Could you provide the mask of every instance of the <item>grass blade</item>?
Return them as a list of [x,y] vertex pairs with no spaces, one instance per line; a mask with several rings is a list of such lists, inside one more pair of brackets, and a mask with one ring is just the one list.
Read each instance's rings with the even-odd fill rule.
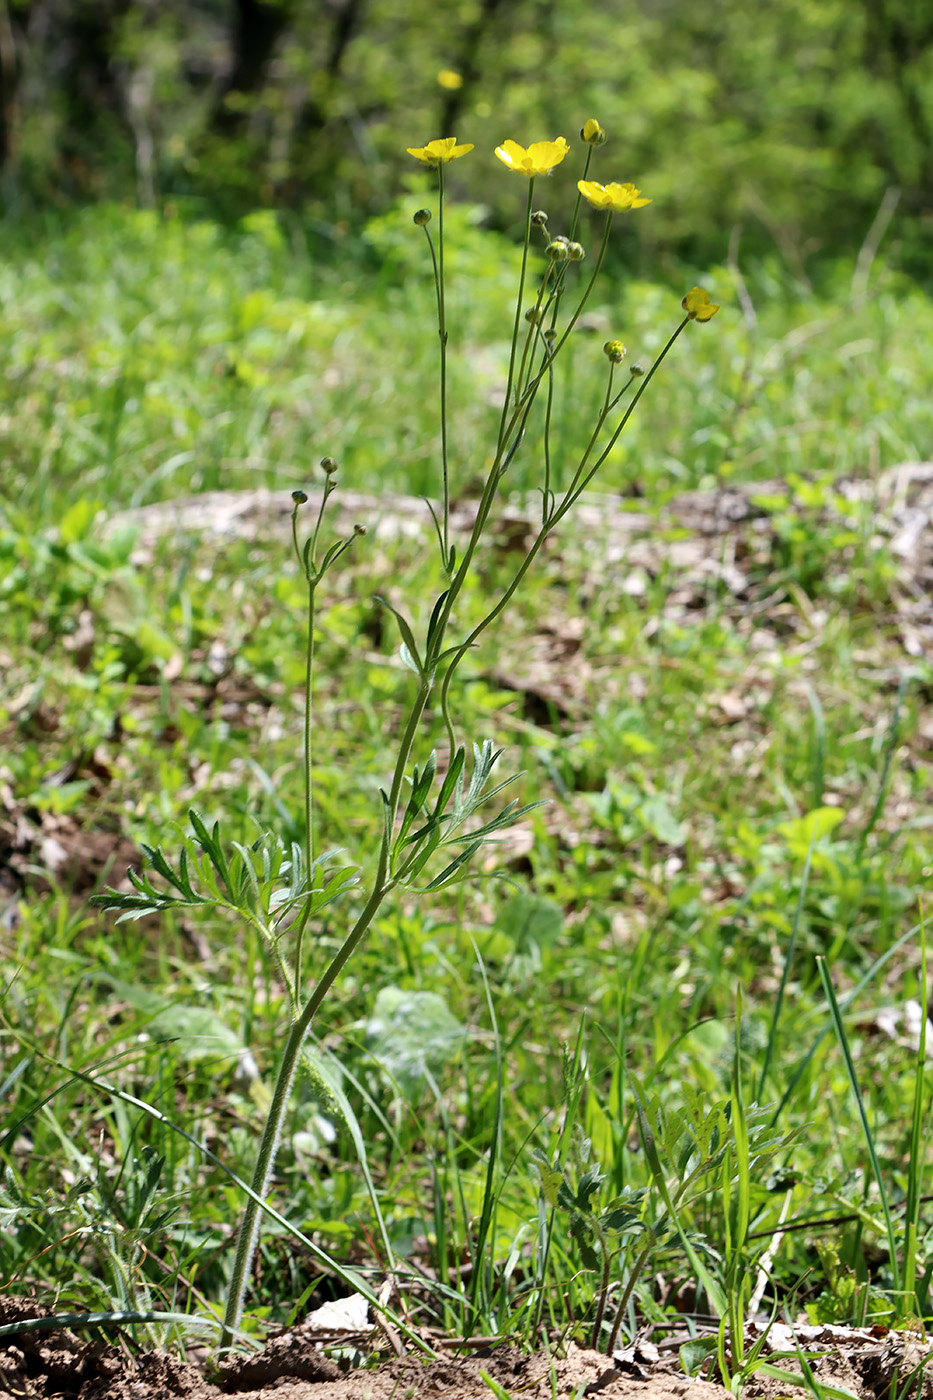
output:
[[830,1010],[832,1022],[842,1054],[849,1082],[856,1100],[866,1146],[879,1192],[885,1221],[891,1268],[895,1292],[900,1293],[900,1271],[893,1222],[869,1121],[861,1093],[841,1012],[827,968],[825,958],[818,957],[817,965]]

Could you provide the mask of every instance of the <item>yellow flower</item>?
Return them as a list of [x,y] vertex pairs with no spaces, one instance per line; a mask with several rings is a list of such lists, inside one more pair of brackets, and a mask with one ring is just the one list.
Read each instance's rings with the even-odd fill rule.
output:
[[526,149],[514,141],[506,140],[495,151],[496,156],[510,169],[530,177],[551,172],[565,157],[569,149],[567,141],[561,136],[552,141],[543,141],[534,143]]
[[442,69],[437,74],[437,83],[443,88],[449,90],[456,90],[462,87],[463,83],[463,77],[459,72],[449,69]]
[[447,163],[461,157],[474,149],[472,144],[457,145],[455,136],[431,141],[423,148],[407,148],[408,153],[427,166],[435,167],[441,163]]
[[682,299],[682,307],[688,314],[689,319],[701,322],[708,322],[720,308],[719,304],[712,304],[709,294],[700,287],[696,286]]
[[600,125],[595,119],[588,119],[581,130],[580,135],[582,140],[586,143],[592,146],[598,146],[604,144],[607,139],[606,133]]
[[594,208],[605,208],[615,211],[621,211],[633,208],[640,208],[652,202],[650,199],[642,198],[640,190],[630,183],[612,183],[605,186],[594,181],[579,180],[578,189]]

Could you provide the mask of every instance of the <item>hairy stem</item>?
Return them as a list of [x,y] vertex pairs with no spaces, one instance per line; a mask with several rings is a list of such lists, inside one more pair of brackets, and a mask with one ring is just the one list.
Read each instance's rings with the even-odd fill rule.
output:
[[602,1324],[608,1299],[610,1266],[610,1259],[607,1238],[594,1217],[592,1224],[599,1240],[602,1260],[600,1293],[598,1298],[596,1314],[594,1320],[591,1345],[594,1350],[598,1349]]
[[379,860],[370,895],[355,924],[318,982],[301,1012],[292,1023],[277,1072],[272,1101],[264,1127],[250,1184],[251,1190],[240,1225],[233,1271],[225,1311],[221,1348],[229,1346],[242,1318],[252,1261],[258,1239],[261,1214],[259,1202],[267,1195],[302,1049],[316,1015],[343,968],[364,937],[393,883],[388,877],[391,833],[397,812],[404,775],[431,689],[429,681],[423,680],[411,710],[397,756],[389,798],[386,830],[381,844]]
[[654,1247],[653,1243],[643,1249],[632,1266],[623,1292],[618,1305],[606,1348],[606,1353],[611,1356],[616,1346],[623,1318],[636,1283],[643,1268],[650,1257]]

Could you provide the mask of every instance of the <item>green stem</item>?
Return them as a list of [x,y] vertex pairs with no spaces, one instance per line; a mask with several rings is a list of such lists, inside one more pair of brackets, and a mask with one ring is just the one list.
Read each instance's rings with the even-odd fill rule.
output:
[[520,277],[513,328],[507,384],[499,431],[496,456],[500,456],[505,442],[511,434],[506,428],[510,406],[521,318],[531,231],[531,217],[533,210],[534,177],[529,178],[528,195]]
[[[572,219],[569,237],[572,242],[575,238],[576,230],[583,197],[582,193],[578,188],[577,196]],[[581,179],[586,182],[589,170],[593,152],[593,147],[588,144],[584,170]]]
[[689,321],[688,316],[677,327],[642,380],[627,409],[606,446],[589,472],[568,491],[561,505],[555,512],[553,522],[554,524],[566,514],[586,488],[606,459],[631,417],[640,399],[654,375]]
[[[593,272],[580,300],[560,338],[550,349],[537,374],[530,380],[521,397],[517,399],[514,411],[506,426],[500,425],[496,462],[500,461],[505,443],[513,437],[514,430],[522,415],[526,413],[531,400],[536,393],[548,365],[552,364],[568,338],[583,311],[598,277],[606,254],[614,211],[610,210],[608,216],[601,245]],[[508,405],[508,398],[503,413],[503,423]]]
[[331,475],[327,475],[319,507],[310,541],[306,544],[305,553],[301,558],[309,583],[315,571],[314,562],[316,555],[318,541],[328,498],[335,488],[335,484]]
[[233,1270],[225,1311],[221,1348],[229,1346],[242,1318],[253,1257],[258,1239],[261,1215],[260,1202],[267,1194],[282,1133],[289,1100],[300,1061],[302,1049],[316,1015],[343,968],[364,937],[393,882],[388,879],[391,834],[397,814],[404,775],[431,689],[430,681],[423,680],[410,714],[397,756],[389,798],[389,808],[377,869],[369,898],[353,927],[315,987],[299,1016],[293,1021],[283,1051],[250,1185],[252,1194],[248,1198],[240,1224]]
[[517,381],[516,398],[520,398],[523,393],[523,383],[531,345],[535,336],[545,291],[554,269],[554,263],[549,263],[541,283],[532,312],[532,319],[525,337]]
[[[529,183],[522,261],[511,345],[508,378],[494,460],[488,474],[472,530],[458,569],[448,590],[441,615],[425,659],[426,671],[431,674],[443,649],[443,639],[454,604],[462,589],[496,494],[507,444],[527,418],[545,369],[553,358],[553,353],[517,400],[514,412],[508,417],[515,377],[515,366],[530,242],[534,181],[532,177]],[[608,240],[609,222],[596,268],[584,297],[585,302],[602,261]],[[453,732],[446,709],[443,716],[450,736]],[[568,334],[582,307],[582,302],[568,328]]]
[[[677,327],[641,381],[638,389],[607,445],[589,472],[581,476],[605,417],[605,406],[579,466],[560,506],[548,514],[531,549],[499,602],[456,650],[446,670],[440,692],[440,705],[447,733],[451,756],[456,750],[456,738],[449,712],[449,691],[453,676],[464,656],[481,633],[506,607],[544,541],[559,521],[567,514],[602,465],[630,418],[649,383],[690,319],[686,317]],[[455,600],[461,589],[491,507],[499,477],[503,446],[501,441],[480,502],[472,532],[457,573],[449,589],[434,643],[426,660],[426,668],[431,675],[443,648],[444,632]],[[523,414],[526,419],[533,402],[526,392],[523,402]],[[612,407],[620,398],[611,399],[611,376],[605,403]],[[517,410],[508,426],[509,437],[518,423]],[[605,250],[609,228],[608,222],[599,259],[601,263]],[[529,393],[536,392],[542,373],[529,386]]]
[[304,755],[304,800],[306,824],[305,858],[306,864],[305,876],[308,889],[308,898],[299,925],[296,936],[294,966],[294,982],[296,1002],[300,996],[302,955],[304,934],[310,910],[313,879],[313,777],[312,768],[313,678],[316,580],[308,578],[308,602],[305,679],[305,707],[303,745]]
[[[558,1136],[556,1161],[558,1169],[565,1154],[567,1139],[570,1134],[582,1090],[586,1072],[582,1065],[582,1057],[586,1026],[585,1012],[580,1019],[571,1065],[572,1071],[567,1080],[563,1095],[564,1112],[562,1125]],[[536,1335],[541,1325],[544,1303],[546,1279],[557,1211],[556,1206],[551,1209],[547,1229],[544,1255],[539,1273],[541,1280],[532,1335]]]
[[608,1297],[609,1285],[610,1261],[607,1238],[594,1217],[592,1224],[600,1244],[602,1262],[601,1279],[601,1284],[591,1341],[591,1347],[598,1351],[600,1334]]
[[[446,670],[440,692],[440,704],[447,728],[452,754],[455,749],[455,738],[449,716],[448,693],[454,674],[464,656],[487,626],[501,613],[511,599],[545,540],[559,521],[567,514],[601,466],[620,435],[652,377],[690,319],[686,317],[676,329],[641,382],[638,390],[606,447],[588,473],[580,481],[580,473],[591,451],[602,422],[602,417],[585,451],[583,459],[561,504],[550,515],[542,527],[511,583],[496,605],[474,629],[457,649]],[[463,573],[469,565],[478,537],[481,515],[488,496],[491,505],[490,483],[494,474],[490,473],[472,535],[445,605],[448,614]],[[439,655],[442,632],[437,649]]]
[[608,216],[601,245],[591,277],[584,291],[580,301],[562,335],[553,348],[551,354],[551,360],[557,355],[571,333],[587,302],[600,272],[606,254],[614,211],[610,210]]
[[448,726],[448,736],[451,743],[451,753],[455,752],[455,740],[449,720],[448,692],[455,672],[464,656],[481,634],[507,606],[551,530],[553,523],[549,520],[540,530],[529,551],[516,573],[512,581],[494,608],[481,620],[455,652],[446,670],[440,691],[440,704]]
[[446,326],[445,281],[444,259],[445,251],[444,228],[444,163],[438,165],[439,185],[438,247],[439,259],[437,286],[440,350],[440,399],[443,488],[443,562],[445,571],[449,570],[449,480],[447,402],[447,348],[448,334]]
[[[446,338],[444,330],[445,318],[441,273],[438,262],[438,257],[428,228],[426,223],[423,227],[432,261],[435,286],[441,356],[440,376],[441,382],[441,419],[443,482],[445,497],[444,526],[439,525],[433,507],[429,505],[441,552],[443,569],[447,572],[448,562],[447,524],[449,513],[447,502],[446,398]],[[439,227],[443,226],[440,218]]]
[[610,364],[610,374],[609,383],[603,405],[590,438],[565,494],[575,500],[574,492],[584,473],[588,462],[612,405],[611,398],[612,373],[614,366]]
[[632,1266],[623,1292],[618,1305],[606,1348],[606,1354],[611,1356],[615,1349],[624,1314],[638,1278],[644,1266],[650,1257],[655,1246],[654,1242],[643,1249]]
[[499,478],[502,455],[502,449],[500,445],[486,480],[473,527],[456,574],[447,593],[444,606],[425,658],[425,668],[428,674],[432,673],[443,650],[443,641],[452,608],[464,585],[475,551],[484,528],[494,499]]
[[554,376],[552,367],[549,362],[547,366],[548,376],[548,386],[545,415],[543,442],[544,466],[544,484],[542,494],[542,526],[546,525],[553,506],[553,493],[551,489],[551,446],[550,442],[554,389]]

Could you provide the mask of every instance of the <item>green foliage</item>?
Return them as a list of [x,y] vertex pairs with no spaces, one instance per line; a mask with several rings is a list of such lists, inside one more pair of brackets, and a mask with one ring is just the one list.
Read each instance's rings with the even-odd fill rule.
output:
[[407,991],[389,985],[379,991],[365,1031],[366,1045],[380,1066],[409,1101],[414,1101],[423,1089],[428,1076],[433,1077],[454,1059],[464,1040],[464,1028],[448,1008],[442,996],[429,991]]
[[838,1249],[831,1241],[817,1243],[817,1252],[822,1274],[826,1281],[826,1286],[814,1301],[807,1306],[807,1314],[812,1324],[840,1323],[861,1324],[864,1314],[860,1299],[861,1290],[852,1271],[841,1265]]
[[[364,206],[381,213],[407,164],[404,148],[454,133],[489,153],[506,137],[527,141],[578,131],[581,109],[599,117],[620,163],[617,179],[633,179],[656,200],[651,222],[631,232],[645,249],[672,249],[701,263],[724,258],[733,228],[753,256],[776,246],[803,278],[820,257],[858,251],[888,190],[901,191],[896,225],[902,258],[924,268],[924,208],[931,183],[933,32],[925,12],[910,0],[844,7],[827,0],[771,0],[750,10],[725,5],[701,12],[683,0],[670,0],[661,12],[618,0],[580,7],[465,5],[440,12],[424,0],[335,6],[325,16],[296,4],[228,7],[160,2],[144,9],[101,4],[91,24],[78,8],[11,9],[12,43],[30,53],[29,84],[22,83],[0,130],[8,186],[55,203],[64,195],[124,197],[131,188],[142,205],[197,199],[230,217],[276,202],[304,209],[333,244]],[[488,173],[477,168],[457,173],[474,203],[492,204],[498,225],[517,222],[517,190],[492,190]]]
[[[914,923],[929,869],[922,812],[931,777],[922,657],[906,661],[898,629],[905,565],[883,546],[875,503],[845,496],[846,479],[931,450],[929,304],[917,289],[883,271],[870,300],[851,299],[852,267],[837,267],[834,301],[791,295],[794,280],[763,262],[747,278],[759,322],[724,307],[616,444],[595,485],[638,494],[644,566],[607,530],[561,528],[511,593],[543,509],[526,501],[550,444],[556,490],[571,483],[606,394],[601,341],[618,324],[648,362],[682,293],[652,282],[613,283],[565,345],[570,387],[555,386],[549,435],[532,414],[496,447],[509,360],[499,284],[516,251],[468,218],[448,220],[448,258],[470,269],[470,286],[448,298],[451,476],[475,502],[498,449],[515,493],[474,552],[476,586],[456,599],[457,650],[441,634],[455,561],[430,532],[389,534],[397,494],[437,489],[441,451],[428,379],[439,337],[422,329],[433,294],[397,224],[373,225],[367,261],[318,267],[291,222],[260,212],[237,228],[98,207],[30,245],[10,226],[4,292],[12,371],[0,393],[8,442],[0,536],[2,792],[16,826],[0,825],[0,850],[31,883],[53,842],[130,832],[147,862],[123,884],[80,846],[67,881],[110,884],[94,912],[62,891],[0,900],[10,978],[2,1001],[10,1227],[0,1238],[0,1266],[21,1282],[25,1264],[91,1303],[166,1302],[191,1282],[213,1300],[226,1288],[225,1242],[255,1165],[255,1138],[278,1092],[275,1071],[312,976],[339,976],[340,1002],[323,997],[280,1105],[275,1214],[259,1245],[257,1313],[309,1295],[329,1250],[350,1287],[358,1259],[391,1270],[438,1326],[535,1334],[542,1321],[605,1341],[664,1314],[651,1280],[687,1280],[724,1312],[723,1336],[735,1344],[759,1265],[768,1265],[768,1300],[826,1308],[927,1309],[930,1236],[919,1198],[928,1107],[920,1061],[880,1035],[871,999],[926,1000]],[[175,530],[155,543],[132,508],[176,494],[263,482],[285,500],[244,541]],[[696,533],[666,513],[680,488],[753,480],[764,515],[743,531],[704,538],[699,571],[676,550]],[[313,430],[344,462],[319,543],[284,563],[289,489],[308,487],[307,440]],[[70,1275],[64,1232],[99,1225],[105,1205],[130,1284],[101,1251]],[[821,955],[854,992],[839,1004],[857,1078],[834,1051],[817,971]],[[349,552],[350,523],[327,534],[342,490],[381,491],[380,506],[352,505],[375,528]],[[430,684],[412,757],[388,784],[385,756]],[[818,1255],[815,1210],[857,1216],[834,1261]],[[300,629],[310,594],[316,687],[308,707]],[[315,840],[305,819],[301,730],[311,736]],[[382,901],[350,961],[339,959],[374,889]],[[884,1196],[871,1193],[863,1165],[866,1122]],[[537,381],[515,356],[519,403]],[[520,774],[506,803],[494,764]],[[759,1359],[731,1357],[733,1382]]]

